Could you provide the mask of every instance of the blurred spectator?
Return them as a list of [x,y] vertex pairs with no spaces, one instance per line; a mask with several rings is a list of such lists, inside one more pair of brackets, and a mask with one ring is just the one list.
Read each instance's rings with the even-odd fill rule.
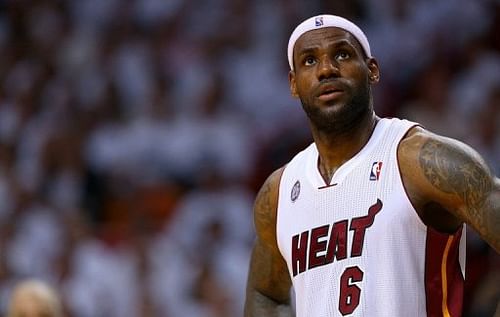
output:
[[63,310],[59,296],[53,288],[44,282],[36,280],[27,280],[17,284],[12,293],[7,317],[38,317],[42,316],[51,317],[63,317]]

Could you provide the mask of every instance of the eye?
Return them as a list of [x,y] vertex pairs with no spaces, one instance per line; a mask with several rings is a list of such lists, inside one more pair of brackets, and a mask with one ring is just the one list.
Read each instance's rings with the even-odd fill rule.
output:
[[315,58],[311,56],[308,56],[304,58],[304,65],[309,66],[314,65],[316,61],[316,59]]
[[335,57],[337,61],[338,60],[345,60],[349,58],[350,58],[350,54],[346,51],[341,51],[337,53]]

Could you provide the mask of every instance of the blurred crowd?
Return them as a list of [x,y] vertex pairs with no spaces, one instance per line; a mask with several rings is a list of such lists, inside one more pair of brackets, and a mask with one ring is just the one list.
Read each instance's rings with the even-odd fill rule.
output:
[[[401,116],[421,123],[428,129],[466,142],[478,150],[496,174],[500,175],[500,0],[357,0],[353,1],[221,0],[2,0],[0,6],[0,314],[5,315],[13,285],[24,278],[38,278],[59,289],[67,316],[82,317],[202,317],[234,317],[242,314],[249,254],[254,238],[252,211],[253,197],[267,175],[312,141],[299,102],[289,95],[286,44],[295,24],[316,13],[340,14],[358,23],[366,32],[381,69],[381,82],[375,89],[375,109],[380,116]],[[469,229],[465,316],[491,316],[500,298],[500,263],[499,256]]]

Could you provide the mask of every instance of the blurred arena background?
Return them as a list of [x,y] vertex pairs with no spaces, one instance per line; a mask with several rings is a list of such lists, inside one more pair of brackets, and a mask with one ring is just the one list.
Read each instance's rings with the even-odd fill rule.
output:
[[[12,287],[23,278],[36,277],[53,285],[61,292],[68,317],[121,317],[176,316],[233,317],[242,315],[249,252],[253,241],[252,206],[254,195],[266,176],[312,140],[299,104],[288,95],[286,44],[293,27],[305,17],[323,12],[343,15],[359,23],[366,32],[381,68],[382,81],[375,89],[375,107],[380,116],[402,116],[420,122],[429,129],[464,141],[479,150],[496,174],[500,175],[500,0],[358,0],[352,1],[220,0],[2,0],[0,6],[0,314],[4,315]],[[469,231],[465,316],[491,316],[500,296],[500,260],[494,251]]]

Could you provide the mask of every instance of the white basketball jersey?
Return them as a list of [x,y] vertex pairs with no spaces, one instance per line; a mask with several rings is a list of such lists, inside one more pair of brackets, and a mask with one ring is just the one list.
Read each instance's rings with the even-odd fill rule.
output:
[[398,119],[383,119],[378,122],[370,139],[363,149],[336,171],[329,185],[325,183],[318,169],[318,152],[314,143],[294,157],[285,168],[280,182],[277,218],[277,238],[278,246],[287,264],[293,284],[297,317],[367,316],[371,317],[404,316],[461,316],[465,255],[465,238],[462,228],[453,235],[442,234],[423,224],[408,198],[402,183],[397,158],[397,150],[401,139],[415,123]]

